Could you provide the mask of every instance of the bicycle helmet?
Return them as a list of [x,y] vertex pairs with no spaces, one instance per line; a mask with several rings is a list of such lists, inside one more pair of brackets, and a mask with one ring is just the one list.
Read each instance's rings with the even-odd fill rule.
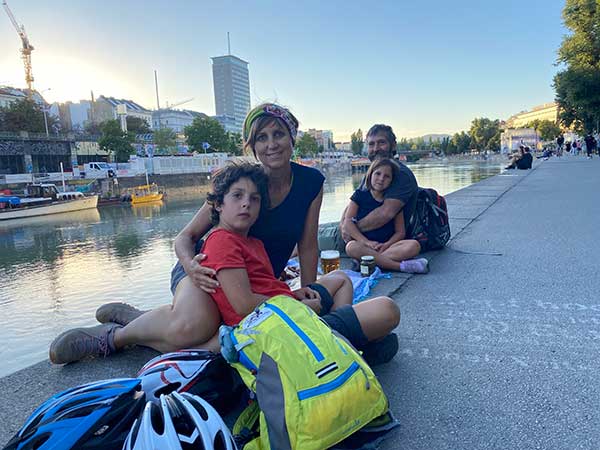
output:
[[194,449],[213,450],[236,450],[236,446],[231,434],[221,417],[211,405],[200,397],[187,393],[180,393],[174,392],[168,395],[161,395],[159,405],[152,401],[147,402],[143,412],[134,424],[123,446],[123,450],[190,450]]
[[50,398],[34,411],[21,429],[8,443],[4,450],[40,450],[73,449],[92,450],[121,448],[132,425],[144,407],[146,397],[140,388],[141,382],[137,379],[115,379],[96,382],[76,387],[62,392]]
[[238,403],[242,395],[243,383],[235,370],[229,366],[222,356],[205,350],[195,349],[186,349],[157,356],[144,365],[136,376],[142,380],[142,388],[146,394],[147,399],[159,403],[159,399],[162,394],[168,394],[174,391],[185,392],[200,396],[209,403],[222,414],[226,414],[230,409]]

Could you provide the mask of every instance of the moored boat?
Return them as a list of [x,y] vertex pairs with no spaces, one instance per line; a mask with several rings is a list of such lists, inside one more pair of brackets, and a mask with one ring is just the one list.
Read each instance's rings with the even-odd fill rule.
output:
[[137,186],[131,189],[131,201],[132,205],[143,203],[161,201],[164,195],[164,190],[154,183],[150,184]]
[[36,184],[28,186],[27,190],[30,197],[8,196],[0,196],[0,220],[18,219],[30,217],[76,211],[97,207],[98,199],[98,195],[90,196],[85,196],[79,192],[58,192],[55,185],[51,184]]

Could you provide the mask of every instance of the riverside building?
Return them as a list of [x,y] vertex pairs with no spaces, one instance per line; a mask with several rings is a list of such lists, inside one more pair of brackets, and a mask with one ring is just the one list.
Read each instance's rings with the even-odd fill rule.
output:
[[245,117],[250,108],[250,92],[248,62],[232,55],[212,57],[212,62],[213,82],[215,101],[216,116],[229,116],[233,118],[233,124],[223,127],[228,131],[241,133]]

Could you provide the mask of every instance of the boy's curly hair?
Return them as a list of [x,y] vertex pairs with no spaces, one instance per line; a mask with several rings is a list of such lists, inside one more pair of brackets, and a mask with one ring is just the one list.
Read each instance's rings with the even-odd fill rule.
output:
[[242,161],[231,161],[224,167],[218,170],[213,174],[212,181],[212,190],[207,196],[207,201],[211,206],[211,220],[213,225],[218,225],[220,213],[215,208],[222,205],[224,197],[229,191],[232,185],[239,180],[243,178],[249,178],[256,186],[261,198],[261,212],[269,207],[268,186],[268,178],[261,165],[251,163]]

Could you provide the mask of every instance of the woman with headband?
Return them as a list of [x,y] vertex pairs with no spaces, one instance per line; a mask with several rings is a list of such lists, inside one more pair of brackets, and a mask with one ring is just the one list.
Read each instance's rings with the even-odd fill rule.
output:
[[[300,267],[301,288],[294,292],[294,297],[306,303],[322,315],[331,316],[331,326],[359,347],[369,350],[367,337],[395,327],[399,320],[399,310],[391,299],[383,296],[352,307],[352,283],[342,271],[334,271],[316,281],[318,258],[318,218],[323,195],[324,176],[317,170],[294,163],[291,159],[298,129],[298,121],[290,111],[279,105],[267,103],[256,107],[248,113],[243,127],[244,149],[259,161],[268,177],[269,208],[260,215],[249,233],[263,242],[276,277],[281,275],[293,250],[297,245]],[[66,336],[60,335],[51,346],[50,357],[53,362],[62,363],[74,361],[91,354],[107,355],[127,345],[137,344],[151,347],[162,352],[191,347],[200,347],[218,351],[219,347],[217,334],[221,319],[217,308],[210,295],[220,288],[213,269],[202,266],[201,239],[211,228],[211,207],[206,202],[175,239],[174,246],[179,260],[172,273],[171,288],[174,295],[173,303],[144,313],[129,305],[121,303],[111,303],[101,306],[95,314],[102,325],[90,328],[73,330]],[[397,351],[396,335],[391,334],[385,340],[385,348],[378,344],[370,353],[377,356],[371,362],[387,362]]]

